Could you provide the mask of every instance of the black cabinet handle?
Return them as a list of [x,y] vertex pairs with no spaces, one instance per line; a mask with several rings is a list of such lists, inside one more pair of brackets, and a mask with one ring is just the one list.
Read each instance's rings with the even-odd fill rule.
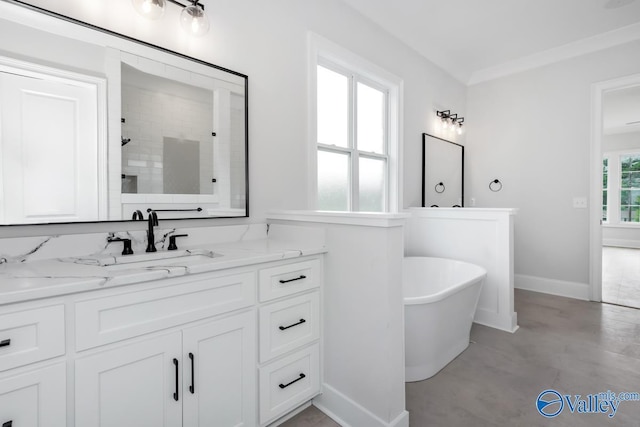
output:
[[304,275],[300,275],[299,277],[291,279],[285,280],[280,280],[278,281],[282,284],[291,282],[299,280],[306,279],[306,276]]
[[2,424],[2,427],[12,427],[12,425],[13,421],[11,420],[9,421],[8,421]]
[[282,390],[283,389],[305,378],[307,376],[303,373],[300,373],[298,378],[286,384],[279,384],[279,386]]
[[283,331],[292,327],[305,323],[307,321],[303,318],[301,318],[299,322],[295,323],[285,327],[286,326],[279,326],[279,328],[282,332]]
[[173,395],[174,400],[177,401],[179,400],[179,364],[178,360],[174,357],[173,362],[173,363],[175,367],[175,391]]
[[[0,342],[0,347],[5,347],[10,345],[11,343],[11,339],[6,339],[1,341]],[[4,427],[4,425],[2,426]]]
[[195,372],[194,361],[194,357],[193,353],[189,353],[189,357],[191,361],[191,387],[190,385],[189,390],[193,395],[195,392]]

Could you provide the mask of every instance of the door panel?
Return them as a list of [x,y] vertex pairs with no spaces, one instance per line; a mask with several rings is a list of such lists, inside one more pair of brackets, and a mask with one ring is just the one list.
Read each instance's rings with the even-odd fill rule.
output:
[[48,222],[64,222],[82,220],[99,220],[99,216],[97,102],[97,89],[88,85],[74,85],[65,81],[49,80],[42,74],[42,79],[0,72],[0,150],[2,173],[3,210],[5,223]]
[[[251,312],[215,321],[199,326],[184,330],[184,351],[183,355],[184,365],[184,427],[205,427],[209,426],[224,427],[253,426],[256,422],[255,380],[256,376],[255,362],[255,313]],[[191,354],[193,358],[193,369],[191,363]]]
[[[180,367],[175,367],[174,358],[180,365],[181,333],[175,333],[142,341],[119,348],[102,352],[76,361],[76,425],[86,427],[120,427],[125,426],[148,427],[181,427],[182,409],[182,395],[174,396],[175,391],[180,392]],[[178,376],[178,385],[176,390],[176,372]]]

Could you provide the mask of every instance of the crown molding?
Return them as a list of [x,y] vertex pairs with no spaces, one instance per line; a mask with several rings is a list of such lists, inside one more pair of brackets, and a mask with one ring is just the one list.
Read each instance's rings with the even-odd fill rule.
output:
[[467,83],[469,86],[502,77],[540,67],[561,61],[612,47],[640,39],[640,22],[628,26],[577,41],[501,64],[496,66],[490,67],[473,72]]

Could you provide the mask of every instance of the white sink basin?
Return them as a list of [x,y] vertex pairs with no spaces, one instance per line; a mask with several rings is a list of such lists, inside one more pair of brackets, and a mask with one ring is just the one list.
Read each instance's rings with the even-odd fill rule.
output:
[[100,260],[100,265],[105,266],[116,264],[120,264],[137,263],[147,261],[160,261],[162,260],[179,258],[197,255],[205,255],[212,254],[212,251],[202,250],[178,250],[174,251],[165,251],[157,252],[126,255],[110,256]]
[[[118,259],[116,263],[108,264],[103,267],[109,271],[116,271],[136,269],[156,269],[182,267],[186,267],[197,264],[209,262],[214,258],[220,257],[223,255],[216,253],[210,252],[207,254],[188,254],[179,256],[147,259],[142,259],[130,261],[129,259],[123,260]],[[128,256],[118,257],[121,258],[128,258]]]

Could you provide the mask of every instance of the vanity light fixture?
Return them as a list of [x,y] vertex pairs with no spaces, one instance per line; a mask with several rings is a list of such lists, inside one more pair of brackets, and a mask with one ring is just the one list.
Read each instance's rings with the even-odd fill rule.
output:
[[437,110],[436,112],[437,120],[436,124],[440,126],[442,130],[447,131],[455,131],[458,135],[462,134],[463,130],[462,128],[464,120],[464,117],[458,117],[458,113],[451,113],[451,110],[445,110],[441,111]]
[[186,5],[175,0],[131,0],[134,8],[141,15],[149,19],[156,20],[161,18],[164,14],[165,8],[167,3],[171,3],[179,6],[183,8],[180,17],[180,22],[183,29],[192,35],[199,37],[207,33],[210,27],[208,18],[204,11],[204,5],[200,4],[198,0],[189,0],[192,5]]

